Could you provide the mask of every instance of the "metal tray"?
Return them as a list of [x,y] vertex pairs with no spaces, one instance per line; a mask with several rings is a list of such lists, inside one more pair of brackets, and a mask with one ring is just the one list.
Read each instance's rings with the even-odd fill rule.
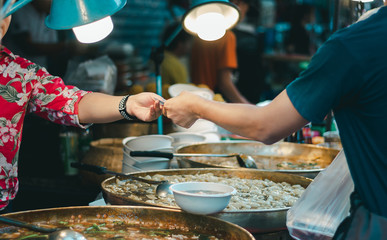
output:
[[[252,233],[274,232],[286,230],[286,214],[289,207],[277,209],[259,210],[229,211],[223,211],[219,213],[211,215],[215,217],[238,225],[246,229]],[[142,176],[160,174],[165,176],[187,174],[197,174],[212,173],[216,176],[253,179],[268,179],[277,182],[286,182],[293,185],[298,184],[306,188],[313,180],[306,177],[283,173],[241,168],[237,169],[215,168],[201,168],[199,169],[184,169],[168,170],[148,171],[129,174],[136,176]],[[162,207],[172,209],[180,209],[176,207],[167,207],[163,205],[151,204],[141,201],[135,199],[128,194],[126,196],[114,193],[105,186],[116,183],[115,177],[111,178],[107,179],[101,183],[104,198],[107,203],[114,205],[140,205]],[[125,177],[121,178],[120,179],[125,180]]]
[[[176,151],[178,153],[199,153],[222,154],[228,154],[235,153],[249,155],[253,157],[258,167],[263,170],[295,174],[309,178],[313,178],[322,170],[329,166],[339,152],[337,149],[323,147],[310,144],[301,144],[285,142],[280,142],[270,145],[266,145],[260,142],[254,141],[224,141],[225,142],[191,144],[179,147]],[[180,168],[234,168],[238,167],[236,158],[224,157],[175,157]],[[294,167],[311,164],[315,164],[320,167],[313,169],[278,169],[276,165],[284,162],[287,164],[293,164]]]

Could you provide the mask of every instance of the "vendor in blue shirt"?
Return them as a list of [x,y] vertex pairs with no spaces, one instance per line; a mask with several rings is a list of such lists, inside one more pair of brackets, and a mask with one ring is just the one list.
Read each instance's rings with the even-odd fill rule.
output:
[[335,239],[387,239],[387,85],[387,7],[382,7],[376,13],[369,17],[337,32],[328,39],[312,58],[308,68],[267,106],[259,107],[252,105],[222,103],[203,99],[193,94],[186,92],[165,102],[163,110],[163,114],[180,126],[189,127],[199,118],[209,120],[234,133],[269,144],[275,143],[311,122],[321,122],[332,109],[337,122],[343,147],[355,186],[355,192],[351,198],[352,209],[350,217],[341,224],[335,235]]

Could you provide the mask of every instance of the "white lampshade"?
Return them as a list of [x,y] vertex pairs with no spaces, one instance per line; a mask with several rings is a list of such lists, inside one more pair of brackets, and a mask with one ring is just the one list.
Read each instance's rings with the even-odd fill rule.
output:
[[196,35],[205,40],[210,41],[216,40],[220,38],[225,34],[226,30],[231,28],[236,25],[239,20],[240,16],[239,10],[237,6],[225,0],[221,1],[209,1],[197,0],[193,2],[192,6],[188,12],[184,15],[182,24],[184,29],[192,35]]

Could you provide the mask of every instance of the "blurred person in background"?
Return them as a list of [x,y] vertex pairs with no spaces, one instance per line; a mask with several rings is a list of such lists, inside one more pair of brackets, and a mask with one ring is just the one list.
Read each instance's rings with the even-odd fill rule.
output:
[[[193,43],[190,60],[190,70],[191,82],[198,84],[205,84],[212,90],[217,93],[220,93],[227,102],[238,103],[250,103],[238,90],[234,82],[237,81],[233,72],[237,69],[238,65],[237,59],[236,42],[235,34],[231,30],[227,30],[223,37],[214,41],[207,41],[203,40],[198,37],[195,37]],[[248,3],[243,0],[233,0],[232,2],[238,6],[241,14],[240,20],[241,22],[244,18],[249,6]]]
[[[182,29],[178,34],[165,49],[164,54],[164,59],[160,67],[162,79],[163,84],[167,84],[172,85],[178,83],[189,83],[189,77],[186,62],[185,64],[184,59],[188,57],[191,49],[192,41],[192,36]],[[180,22],[174,22],[167,25],[163,33],[162,41],[165,42],[173,34],[175,30],[180,24]]]
[[236,37],[237,47],[237,58],[238,66],[234,73],[237,80],[235,84],[242,95],[251,103],[257,103],[264,99],[264,92],[270,89],[265,80],[265,71],[262,60],[264,47],[264,33],[258,33],[255,26],[260,16],[260,8],[258,0],[245,0],[239,4],[240,6],[244,5],[246,16],[243,21],[239,22],[232,30]]
[[[129,96],[114,96],[81,90],[73,86],[65,85],[61,78],[52,75],[44,68],[26,59],[14,54],[3,45],[0,45],[0,142],[0,212],[15,198],[19,188],[18,171],[18,162],[19,150],[22,138],[22,129],[26,113],[34,113],[39,116],[55,123],[83,128],[87,128],[92,123],[104,123],[116,121],[124,118],[129,120],[135,118],[145,121],[153,121],[161,115],[160,100],[164,100],[159,95],[152,93],[145,93]],[[1,20],[0,34],[2,39],[7,31],[11,21],[11,16]],[[44,151],[44,146],[41,146],[40,151]]]
[[290,24],[290,28],[287,38],[286,36],[285,44],[287,53],[295,54],[310,55],[314,53],[314,48],[312,45],[310,34],[306,27],[306,25],[314,21],[314,7],[310,5],[306,4],[302,4],[300,5],[298,4],[294,6],[294,10],[292,11],[292,15]]

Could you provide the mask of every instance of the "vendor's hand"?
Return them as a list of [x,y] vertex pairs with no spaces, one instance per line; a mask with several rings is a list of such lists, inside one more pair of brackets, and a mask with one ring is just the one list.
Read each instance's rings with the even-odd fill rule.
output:
[[172,120],[176,124],[183,127],[188,128],[192,126],[200,116],[194,112],[194,106],[204,100],[204,99],[194,94],[184,91],[179,96],[172,98],[168,99],[164,104],[163,109],[163,115]]
[[158,95],[154,93],[146,92],[142,93],[140,93],[135,95],[131,95],[128,100],[127,102],[127,106],[128,112],[129,114],[134,116],[143,121],[152,121],[157,119],[162,113],[162,106],[161,102],[165,102],[165,99]]

